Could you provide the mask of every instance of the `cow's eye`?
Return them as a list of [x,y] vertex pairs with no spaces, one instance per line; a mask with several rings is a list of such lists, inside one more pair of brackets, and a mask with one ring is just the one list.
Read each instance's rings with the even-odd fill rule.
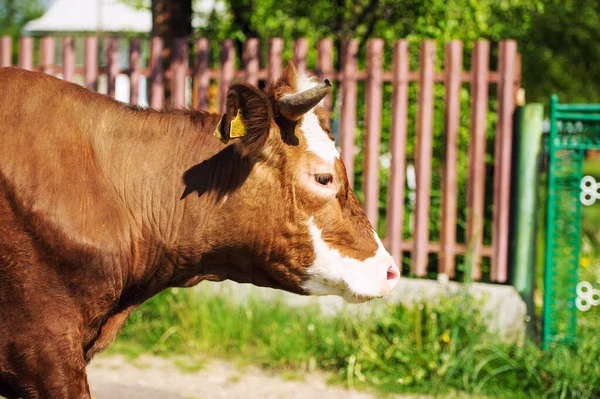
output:
[[328,173],[324,173],[326,174],[316,174],[315,177],[316,182],[324,186],[326,186],[332,183],[333,181],[333,175]]

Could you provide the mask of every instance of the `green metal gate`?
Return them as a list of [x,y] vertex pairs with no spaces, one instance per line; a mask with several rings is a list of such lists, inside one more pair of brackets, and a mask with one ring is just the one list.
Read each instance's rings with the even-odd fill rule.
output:
[[549,158],[546,238],[543,343],[544,349],[554,342],[574,343],[576,338],[577,308],[576,304],[581,237],[581,212],[582,202],[590,206],[597,200],[600,184],[583,176],[583,163],[586,150],[600,149],[600,104],[559,104],[557,96],[553,95],[550,102],[550,131],[548,139],[548,160]]

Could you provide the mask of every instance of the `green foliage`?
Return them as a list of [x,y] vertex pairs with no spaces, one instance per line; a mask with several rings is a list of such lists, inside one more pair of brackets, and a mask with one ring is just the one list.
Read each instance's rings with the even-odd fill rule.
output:
[[19,0],[0,0],[0,35],[8,35],[16,39],[20,36],[22,27],[29,21],[40,17],[43,15],[44,9],[39,0],[17,1]]
[[[21,32],[26,23],[43,15],[44,9],[41,4],[40,0],[30,0],[26,1],[12,0],[0,0],[0,36],[6,35],[13,38],[13,43],[16,43],[21,34]],[[13,62],[16,62],[18,54],[18,47],[13,45],[12,54]]]
[[317,368],[333,372],[337,381],[350,387],[375,389],[385,392],[417,392],[445,395],[451,392],[459,391],[505,398],[555,397],[590,398],[600,395],[600,341],[596,336],[600,323],[599,314],[590,314],[583,318],[580,327],[582,339],[578,348],[552,348],[544,353],[532,342],[504,344],[485,329],[485,316],[479,311],[481,304],[462,292],[436,305],[420,304],[410,307],[389,305],[377,317],[353,316],[346,314],[328,318],[313,308],[288,308],[278,301],[269,302],[251,297],[246,305],[203,292],[201,286],[199,291],[174,289],[160,294],[132,314],[111,351],[136,355],[143,352],[164,355],[200,353],[204,356],[221,356],[281,369],[310,370]]
[[133,8],[138,9],[145,9],[150,10],[151,6],[151,1],[147,0],[119,0],[120,2],[125,4]]
[[550,93],[558,93],[561,102],[600,102],[600,71],[596,66],[600,61],[600,43],[597,39],[600,35],[600,2],[585,0],[530,0],[521,2],[506,12],[506,19],[498,20],[498,34],[504,37],[512,37],[518,40],[520,51],[523,56],[523,85],[527,89],[529,100],[547,103]]
[[262,38],[282,37],[288,40],[306,36],[313,42],[322,37],[332,37],[336,39],[357,38],[362,42],[371,37],[382,37],[389,43],[400,38],[406,38],[415,42],[424,39],[435,39],[441,42],[457,38],[466,42],[466,65],[470,63],[471,42],[478,39],[499,40],[509,38],[516,39],[523,58],[523,84],[530,100],[546,102],[549,94],[556,91],[564,102],[598,102],[600,97],[600,69],[593,67],[600,62],[600,43],[597,39],[600,35],[600,3],[586,0],[469,0],[441,1],[412,0],[400,2],[392,0],[338,0],[330,2],[299,2],[291,0],[226,0],[229,10],[226,21],[217,19],[200,33],[211,33],[210,37],[230,37],[242,40],[249,36]]

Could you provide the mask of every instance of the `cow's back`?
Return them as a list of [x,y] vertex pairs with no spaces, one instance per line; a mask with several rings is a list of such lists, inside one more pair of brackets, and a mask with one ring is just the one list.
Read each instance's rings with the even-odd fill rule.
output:
[[2,68],[0,74],[0,176],[3,181],[2,188],[11,200],[12,209],[20,215],[38,240],[51,249],[55,248],[64,253],[73,253],[72,249],[115,251],[123,245],[122,238],[126,236],[126,212],[121,204],[109,178],[98,164],[98,153],[93,144],[103,137],[93,137],[102,133],[101,125],[106,122],[106,115],[114,106],[108,98],[90,92],[79,86],[48,76],[12,68]]

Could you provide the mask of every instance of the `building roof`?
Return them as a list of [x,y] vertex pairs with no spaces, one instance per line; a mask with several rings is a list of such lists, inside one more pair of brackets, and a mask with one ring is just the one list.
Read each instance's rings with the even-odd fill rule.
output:
[[70,34],[75,33],[94,33],[98,32],[121,33],[150,33],[152,26],[152,20],[151,11],[144,9],[139,10],[122,3],[117,0],[55,0],[41,18],[31,21],[24,26],[23,33],[30,35],[40,35],[62,33]]

